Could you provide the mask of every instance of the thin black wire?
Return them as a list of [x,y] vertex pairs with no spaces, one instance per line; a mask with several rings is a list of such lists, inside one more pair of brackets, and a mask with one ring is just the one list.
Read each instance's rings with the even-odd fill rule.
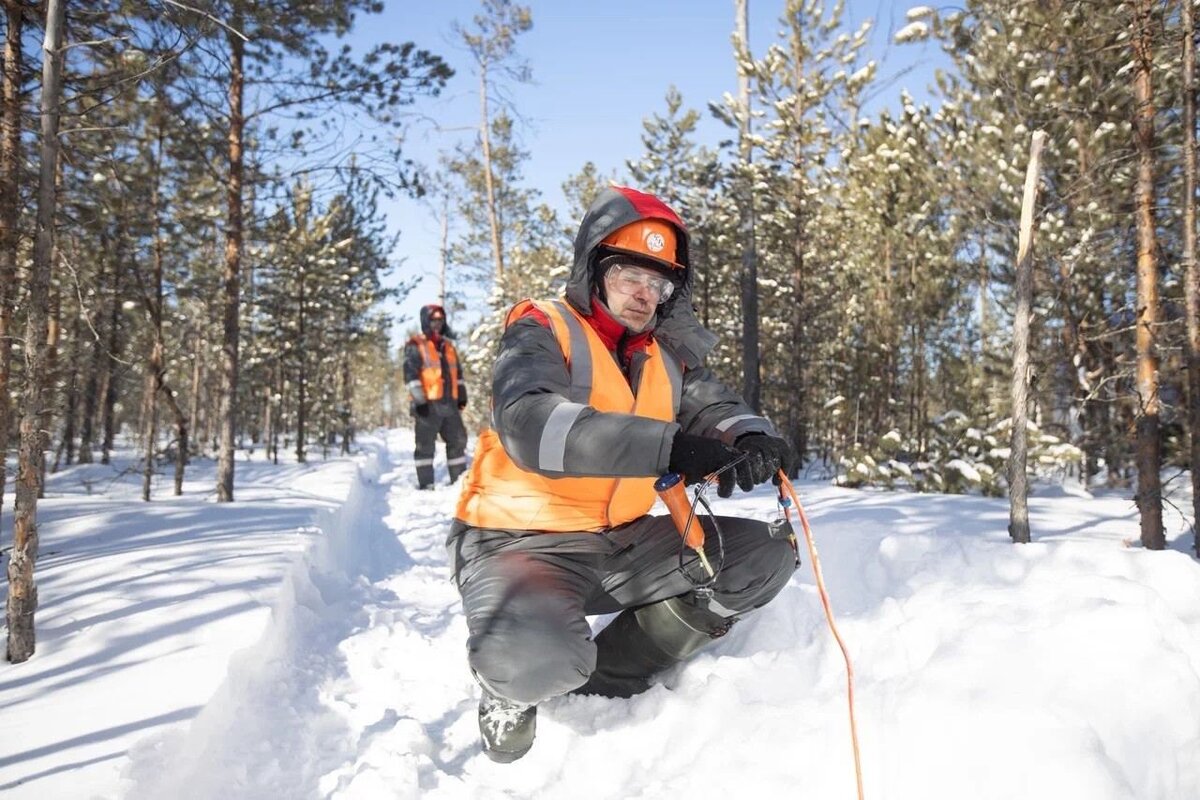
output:
[[[704,492],[725,472],[737,466],[748,458],[748,454],[743,453],[707,477],[705,481],[696,487],[688,518],[681,535],[678,559],[679,569],[696,591],[711,590],[722,570],[726,557],[723,534]],[[717,559],[713,571],[713,575],[699,582],[691,575],[684,563],[684,557],[688,549],[686,543],[686,531],[690,529],[692,521],[697,518],[697,504],[703,505],[707,513],[717,540]],[[697,521],[703,531],[703,521]],[[706,533],[705,544],[707,544],[707,532]]]

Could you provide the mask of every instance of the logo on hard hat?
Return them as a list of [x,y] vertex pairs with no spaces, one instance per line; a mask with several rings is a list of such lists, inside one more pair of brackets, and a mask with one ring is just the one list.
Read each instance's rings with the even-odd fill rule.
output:
[[657,232],[651,232],[646,238],[645,242],[648,249],[652,252],[657,253],[662,251],[665,247],[665,240],[662,234]]

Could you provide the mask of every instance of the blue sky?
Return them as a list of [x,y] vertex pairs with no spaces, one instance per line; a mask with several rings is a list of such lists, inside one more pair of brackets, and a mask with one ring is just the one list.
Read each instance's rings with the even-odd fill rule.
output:
[[[624,162],[641,154],[641,120],[665,109],[664,94],[672,83],[680,89],[686,106],[704,111],[708,102],[737,89],[729,41],[734,19],[733,0],[630,0],[535,2],[531,5],[534,27],[518,39],[518,48],[532,69],[534,84],[510,87],[511,102],[524,119],[523,145],[532,154],[525,168],[526,184],[541,191],[544,200],[560,210],[564,204],[559,184],[590,160],[603,171],[624,174]],[[454,20],[467,25],[480,8],[478,0],[388,0],[384,14],[363,19],[352,40],[357,47],[380,41],[412,41],[443,56],[458,71],[439,98],[418,103],[408,138],[408,156],[433,165],[439,152],[450,151],[458,141],[469,140],[478,121],[477,83],[469,56],[451,33]],[[919,2],[879,0],[847,0],[844,26],[854,30],[868,17],[876,22],[866,57],[877,61],[886,84],[872,102],[875,107],[893,107],[903,87],[919,98],[927,97],[935,66],[946,63],[936,45],[890,45],[891,34],[905,24],[905,12]],[[431,276],[393,310],[401,318],[393,327],[393,343],[401,344],[420,306],[437,298],[438,223],[415,201],[400,199],[384,206],[392,229],[401,233],[395,257],[403,260],[396,277]],[[783,0],[749,0],[751,50],[760,55],[775,38]],[[701,140],[712,147],[727,131],[705,114]]]

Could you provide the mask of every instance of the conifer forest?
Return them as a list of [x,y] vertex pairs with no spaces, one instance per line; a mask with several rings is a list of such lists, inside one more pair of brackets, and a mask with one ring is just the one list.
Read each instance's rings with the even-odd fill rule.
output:
[[[665,75],[660,110],[643,120],[642,149],[611,173],[582,158],[554,198],[524,181],[530,142],[505,89],[555,67],[526,60],[521,45],[537,14],[509,0],[484,0],[452,29],[456,47],[397,40],[360,53],[340,39],[381,9],[375,0],[280,2],[142,0],[6,0],[0,169],[0,496],[15,496],[15,512],[0,521],[8,575],[9,659],[28,657],[21,635],[36,609],[37,501],[45,474],[74,463],[105,462],[122,440],[140,451],[145,501],[154,501],[151,476],[172,473],[176,493],[193,459],[217,461],[216,500],[237,500],[236,454],[247,449],[302,460],[351,450],[356,431],[409,423],[390,311],[420,276],[398,268],[406,248],[380,208],[381,197],[417,196],[443,229],[442,261],[425,282],[453,313],[472,399],[490,396],[490,360],[511,303],[561,292],[580,215],[597,190],[614,180],[662,196],[690,226],[697,317],[721,338],[709,364],[795,443],[805,472],[852,486],[1005,495],[1010,484],[1015,386],[1022,385],[1030,475],[1074,475],[1085,484],[1127,488],[1139,507],[1143,545],[1163,548],[1164,484],[1200,478],[1200,278],[1197,274],[1195,25],[1191,0],[968,0],[957,7],[909,7],[894,46],[934,43],[948,58],[926,100],[903,93],[886,111],[865,110],[882,86],[865,48],[870,27],[847,28],[836,0],[786,0],[772,40],[746,43],[747,0],[720,3],[730,22],[728,93],[689,106]],[[404,134],[452,79],[470,87],[480,101],[475,131],[431,161],[413,159]],[[1022,197],[1031,196],[1028,302],[1019,290]],[[1045,132],[1032,192],[1025,192],[1035,133]],[[487,403],[470,405],[471,426],[487,424]],[[704,138],[700,121],[718,119],[724,135]],[[464,286],[487,299],[471,307]]]

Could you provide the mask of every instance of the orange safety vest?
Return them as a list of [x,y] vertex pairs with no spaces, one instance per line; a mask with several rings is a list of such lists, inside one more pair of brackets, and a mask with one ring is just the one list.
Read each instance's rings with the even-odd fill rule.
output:
[[[410,341],[417,346],[422,358],[422,364],[419,377],[427,400],[431,402],[442,399],[444,385],[441,353],[431,339],[423,335],[415,335]],[[449,371],[452,398],[457,399],[459,395],[458,386],[458,365],[456,349],[448,339],[443,338],[446,361]]]
[[[653,486],[656,477],[551,477],[521,468],[506,453],[495,430],[485,429],[480,435],[473,463],[458,502],[456,518],[473,527],[551,532],[601,531],[624,524],[648,513],[656,498]],[[571,374],[571,400],[603,412],[620,412],[669,422],[675,419],[682,387],[682,371],[675,359],[664,355],[658,343],[651,341],[636,396],[601,338],[578,312],[562,301],[540,302],[525,300],[513,307],[506,318],[506,328],[533,306],[548,318]],[[543,435],[558,436],[560,447],[570,428],[553,431],[549,425]]]

